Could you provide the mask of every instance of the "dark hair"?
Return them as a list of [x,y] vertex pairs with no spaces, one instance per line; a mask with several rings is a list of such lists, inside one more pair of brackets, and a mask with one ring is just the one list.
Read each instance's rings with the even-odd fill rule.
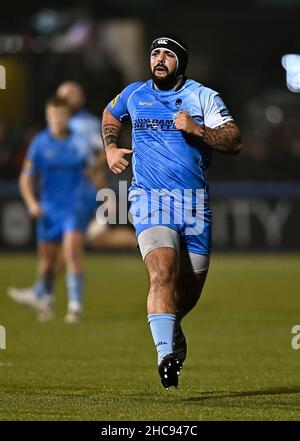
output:
[[60,107],[64,107],[68,109],[70,112],[70,107],[67,101],[63,98],[56,96],[52,96],[46,101],[45,108],[49,107],[50,106],[58,108]]

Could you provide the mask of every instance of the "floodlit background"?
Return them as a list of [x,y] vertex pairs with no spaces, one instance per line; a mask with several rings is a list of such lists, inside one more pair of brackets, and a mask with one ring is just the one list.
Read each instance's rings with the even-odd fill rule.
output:
[[[245,148],[237,159],[216,154],[209,172],[215,217],[214,241],[216,249],[300,249],[300,236],[297,232],[300,214],[298,200],[300,194],[299,181],[300,147],[300,55],[298,29],[300,17],[298,0],[260,0],[244,2],[232,2],[190,1],[183,7],[181,2],[126,0],[111,0],[98,2],[46,2],[38,8],[26,4],[18,6],[18,14],[2,12],[1,16],[0,49],[0,63],[6,68],[6,90],[1,90],[0,113],[0,195],[1,248],[22,250],[32,244],[32,236],[25,213],[19,220],[21,209],[18,204],[11,205],[13,198],[17,198],[16,180],[28,145],[35,133],[44,126],[43,110],[45,101],[63,80],[72,79],[81,82],[87,94],[87,107],[99,116],[105,105],[130,82],[148,78],[148,50],[153,37],[164,31],[178,33],[186,40],[190,49],[188,76],[214,89],[219,91],[242,130]],[[130,131],[128,126],[123,134],[123,144],[130,143]],[[116,178],[108,174],[111,186],[117,188]]]
[[[0,282],[0,324],[7,328],[7,350],[0,350],[0,377],[6,389],[0,419],[300,419],[296,404],[300,397],[299,366],[300,354],[291,347],[291,328],[300,322],[299,290],[300,208],[300,0],[271,0],[233,1],[191,0],[187,1],[137,0],[65,1],[41,2],[39,8],[23,1],[14,12],[11,5],[1,3],[0,26],[0,63],[6,70],[0,69]],[[7,286],[29,286],[35,278],[35,250],[34,227],[19,196],[17,181],[25,154],[31,139],[44,125],[44,103],[62,81],[70,79],[81,83],[86,92],[88,109],[100,117],[105,105],[129,83],[148,78],[148,57],[151,40],[163,32],[177,33],[187,42],[190,54],[187,76],[220,92],[242,132],[244,148],[237,158],[215,153],[209,172],[212,206],[214,213],[214,251],[209,278],[199,307],[186,321],[187,336],[190,343],[190,358],[183,373],[181,390],[165,396],[155,371],[155,357],[145,319],[147,277],[137,251],[133,248],[112,253],[101,248],[88,254],[86,306],[84,322],[76,327],[68,328],[62,321],[66,298],[63,276],[57,284],[57,318],[49,324],[37,324],[34,312],[13,304],[6,296]],[[106,175],[110,187],[118,190],[118,178],[130,181],[131,171],[117,177],[107,170]],[[122,135],[122,145],[130,145],[130,126],[126,125]]]

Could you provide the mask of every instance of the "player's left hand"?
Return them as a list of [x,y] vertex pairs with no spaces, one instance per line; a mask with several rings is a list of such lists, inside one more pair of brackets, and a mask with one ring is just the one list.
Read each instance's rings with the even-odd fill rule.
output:
[[194,120],[187,111],[181,110],[180,112],[175,115],[174,120],[175,127],[179,130],[181,130],[186,133],[192,135],[199,135],[200,129],[200,127]]

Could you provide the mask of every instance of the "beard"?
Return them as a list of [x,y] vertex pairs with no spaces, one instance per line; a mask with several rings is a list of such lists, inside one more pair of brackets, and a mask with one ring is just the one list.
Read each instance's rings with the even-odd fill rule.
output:
[[156,75],[155,71],[157,66],[155,66],[153,70],[151,72],[152,79],[155,84],[159,89],[164,90],[168,90],[172,89],[175,85],[177,81],[178,77],[177,76],[177,69],[176,69],[170,74],[167,68],[165,67],[167,75],[163,77],[159,76]]

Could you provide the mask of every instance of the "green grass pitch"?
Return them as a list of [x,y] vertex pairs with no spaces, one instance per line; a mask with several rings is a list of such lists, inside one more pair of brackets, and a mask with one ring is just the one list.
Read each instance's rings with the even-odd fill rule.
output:
[[161,386],[157,372],[156,357],[145,315],[146,296],[148,283],[143,263],[139,257],[131,256],[94,255],[86,257],[87,278],[84,321],[77,325],[66,325],[63,321],[66,304],[64,278],[60,277],[57,283],[56,319],[51,322],[41,324],[36,321],[35,314],[30,308],[14,304],[6,295],[8,285],[29,286],[34,276],[36,258],[32,255],[2,255],[0,259],[1,279],[0,324],[5,326],[7,334],[7,350],[0,350],[0,420],[9,420],[247,420],[300,420],[300,351],[293,350],[291,344],[291,328],[300,322],[300,255],[231,255],[215,254],[212,259],[210,272],[204,292],[197,308],[182,322],[188,341],[189,354],[180,378],[180,388],[166,391]]

